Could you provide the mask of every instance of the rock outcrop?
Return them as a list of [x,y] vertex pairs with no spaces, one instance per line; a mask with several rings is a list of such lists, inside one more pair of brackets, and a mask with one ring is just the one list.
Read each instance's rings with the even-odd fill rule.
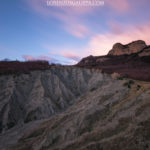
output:
[[137,54],[140,56],[138,57],[150,56],[150,46],[149,46],[144,49],[142,49],[144,50],[140,52],[142,53]]
[[142,50],[146,47],[147,47],[146,43],[144,41],[140,40],[139,41],[135,41],[126,45],[120,44],[122,43],[117,43],[113,46],[112,50],[109,51],[108,55],[128,55],[140,52]]
[[123,46],[122,44],[118,43],[114,45],[112,50],[107,54],[109,55],[101,56],[90,56],[82,59],[82,60],[76,65],[80,67],[95,68],[99,69],[103,72],[112,74],[115,72],[122,76],[123,77],[129,77],[135,79],[141,80],[150,81],[150,46],[146,46],[145,42],[143,41],[136,41]]

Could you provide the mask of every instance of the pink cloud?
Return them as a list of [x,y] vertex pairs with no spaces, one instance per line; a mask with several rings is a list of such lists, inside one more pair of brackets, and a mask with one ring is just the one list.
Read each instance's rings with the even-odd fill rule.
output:
[[150,27],[150,22],[142,25],[136,26],[129,26],[126,28],[123,26],[118,26],[118,28],[122,28],[122,32],[114,32],[114,30],[108,33],[102,34],[98,34],[92,37],[90,41],[89,42],[88,46],[89,52],[93,55],[104,55],[108,53],[108,52],[112,47],[115,43],[119,42],[123,44],[126,44],[131,42],[132,41],[139,40],[143,40],[148,44],[150,44],[150,37],[149,39],[150,32],[149,25]]
[[130,6],[128,0],[104,0],[106,1],[106,5],[107,3],[110,7],[111,8],[112,8],[116,11],[121,12],[125,12],[129,11]]
[[26,60],[24,61],[34,61],[38,60],[51,61],[52,59],[50,57],[46,56],[42,56],[34,57],[30,55],[25,55],[21,56]]
[[25,60],[26,61],[35,61],[35,58],[32,56],[28,55],[24,55],[22,56]]
[[115,34],[120,34],[124,32],[125,28],[123,25],[123,24],[120,23],[115,21],[110,21],[108,24],[111,32]]
[[61,24],[66,31],[72,35],[78,38],[83,38],[89,34],[89,30],[85,24],[81,21],[80,17],[86,15],[91,12],[94,11],[94,8],[90,7],[72,7],[74,6],[66,7],[51,7],[46,5],[46,0],[27,0],[27,4],[31,7],[30,8],[41,15],[49,17],[53,17],[56,18],[62,22],[62,24]]
[[80,57],[78,55],[73,52],[69,51],[65,51],[61,52],[61,54],[62,56],[67,58],[70,59],[74,60],[75,61],[79,61],[80,59]]
[[87,27],[83,25],[77,24],[73,24],[67,28],[66,29],[66,30],[76,37],[81,38],[83,38],[87,36],[88,34],[89,36],[89,31]]
[[[136,25],[124,25],[120,23],[115,22],[111,22],[109,23],[110,29],[108,32],[101,34],[96,34],[92,36],[88,43],[85,47],[80,47],[78,48],[79,56],[75,53],[76,49],[68,48],[69,49],[61,48],[55,49],[58,53],[57,55],[61,54],[61,56],[65,57],[71,59],[69,58],[76,60],[76,63],[79,59],[80,58],[85,57],[89,55],[99,56],[101,55],[105,55],[109,52],[108,51],[112,49],[112,47],[114,44],[119,42],[123,44],[127,44],[133,41],[138,40],[144,40],[149,46],[150,44],[150,37],[149,39],[150,31],[150,22],[145,23],[140,25],[134,26]],[[54,48],[50,48],[48,49],[52,49]]]
[[137,14],[137,10],[143,8],[143,6],[150,0],[104,0],[105,2],[105,6],[107,6],[111,9],[115,11],[119,14],[122,13],[120,14],[125,13],[133,13]]

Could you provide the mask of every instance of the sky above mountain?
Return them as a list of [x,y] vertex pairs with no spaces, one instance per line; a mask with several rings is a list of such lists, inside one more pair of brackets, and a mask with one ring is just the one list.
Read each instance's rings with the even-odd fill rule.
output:
[[74,64],[80,60],[83,57],[90,55],[104,55],[108,53],[114,43],[120,42],[126,44],[132,41],[142,39],[148,44],[150,44],[150,0],[104,0],[104,5],[100,6],[47,6],[47,0],[1,0],[0,3],[0,60],[7,58],[13,60],[36,60],[38,59],[43,60],[47,60],[54,63],[70,64]]

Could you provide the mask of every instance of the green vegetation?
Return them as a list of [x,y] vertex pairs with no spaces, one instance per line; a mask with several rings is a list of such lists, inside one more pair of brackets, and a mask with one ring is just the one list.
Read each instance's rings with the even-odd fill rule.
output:
[[134,81],[133,80],[129,80],[129,81],[124,83],[123,85],[129,88],[131,88],[131,87],[134,83]]
[[137,90],[138,90],[142,87],[140,85],[137,85]]
[[118,77],[117,80],[123,80],[125,78],[121,77]]

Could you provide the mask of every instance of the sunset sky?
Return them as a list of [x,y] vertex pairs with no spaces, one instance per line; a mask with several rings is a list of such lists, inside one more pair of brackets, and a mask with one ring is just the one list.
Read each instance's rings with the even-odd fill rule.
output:
[[142,39],[140,40],[145,40],[146,44],[150,44],[150,0],[104,0],[104,6],[79,6],[81,7],[73,6],[67,7],[59,6],[60,7],[47,6],[46,0],[0,0],[0,60],[7,58],[13,60],[36,60],[38,59],[47,60],[54,63],[71,64],[77,63],[80,59],[89,55],[103,55],[107,54],[112,47],[114,43],[119,42],[126,44],[132,41]]

